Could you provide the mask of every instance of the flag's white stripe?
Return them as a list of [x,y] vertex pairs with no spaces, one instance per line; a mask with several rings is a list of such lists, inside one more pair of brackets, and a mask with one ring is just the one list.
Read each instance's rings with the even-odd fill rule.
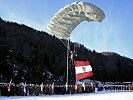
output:
[[[81,66],[75,67],[76,73],[77,74],[87,72],[92,71],[92,67],[89,65],[87,66]],[[83,67],[85,67],[85,71],[84,72]]]

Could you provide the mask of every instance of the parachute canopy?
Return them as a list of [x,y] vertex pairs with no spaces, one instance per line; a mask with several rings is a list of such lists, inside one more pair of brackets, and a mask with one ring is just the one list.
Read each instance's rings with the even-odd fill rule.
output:
[[67,5],[63,8],[62,8],[56,13],[55,14],[51,20],[50,21],[47,27],[48,31],[49,31],[53,34],[58,38],[61,39],[65,39],[69,37],[70,37],[71,32],[73,31],[75,27],[79,25],[82,21],[86,21],[85,20],[89,22],[90,21],[97,21],[101,22],[105,17],[104,12],[99,8],[92,4],[85,2],[74,2],[74,3]]

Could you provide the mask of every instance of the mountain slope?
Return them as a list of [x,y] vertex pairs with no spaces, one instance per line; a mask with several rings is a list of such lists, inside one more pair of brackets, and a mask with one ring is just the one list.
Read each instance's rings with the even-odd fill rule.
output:
[[[53,80],[64,81],[65,81],[66,73],[66,48],[56,37],[52,36],[45,32],[41,32],[29,27],[25,25],[21,25],[16,23],[5,21],[0,18],[0,72],[0,82],[9,82],[11,78],[12,78],[14,82],[21,82],[27,80],[27,82],[32,83],[39,83],[43,81]],[[74,46],[77,53],[77,57],[75,57],[75,59],[82,60],[89,60],[91,63],[93,69],[94,75],[94,76],[90,78],[102,81],[133,81],[133,60],[126,57],[123,57],[118,54],[111,52],[107,52],[99,53],[94,50],[93,51],[89,50],[82,45],[78,43],[72,43],[71,41],[71,50],[74,50]],[[70,66],[69,71],[69,81],[74,82],[75,80],[74,67]],[[65,39],[63,41],[66,43]]]

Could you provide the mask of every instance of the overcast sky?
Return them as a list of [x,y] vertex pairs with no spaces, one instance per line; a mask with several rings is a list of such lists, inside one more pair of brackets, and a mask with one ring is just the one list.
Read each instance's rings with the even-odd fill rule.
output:
[[[91,3],[97,6],[102,9],[105,14],[105,18],[101,23],[97,22],[89,22],[85,21],[83,22],[74,29],[70,37],[71,41],[80,43],[92,50],[94,49],[98,52],[105,52],[103,51],[115,52],[121,55],[121,56],[125,56],[133,59],[133,43],[132,45],[133,39],[133,20],[132,22],[133,14],[133,8],[132,3],[133,5],[133,0],[81,0],[83,1]],[[5,20],[15,22],[20,24],[24,24],[38,30],[48,32],[46,28],[46,27],[50,20],[53,16],[58,10],[66,5],[74,2],[78,0],[0,0],[0,17]]]

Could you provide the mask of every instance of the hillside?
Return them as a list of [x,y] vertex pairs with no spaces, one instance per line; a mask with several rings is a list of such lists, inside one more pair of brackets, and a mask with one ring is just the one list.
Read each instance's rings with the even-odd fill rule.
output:
[[[15,82],[18,83],[26,80],[29,83],[41,83],[42,81],[55,80],[61,81],[65,81],[66,73],[66,48],[56,37],[52,36],[45,32],[38,31],[25,25],[21,25],[13,22],[5,21],[0,18],[0,77],[0,82],[9,82],[12,77],[14,83]],[[102,81],[133,81],[133,59],[121,56],[120,55],[113,52],[105,52],[99,53],[94,50],[92,51],[86,48],[82,45],[78,43],[72,43],[71,41],[71,50],[73,50],[75,45],[75,49],[77,53],[77,57],[74,58],[76,59],[85,60],[89,60],[92,66],[94,74],[94,76],[90,78],[97,80]],[[74,71],[74,67],[70,67],[69,70],[69,77],[71,82],[75,82]]]

